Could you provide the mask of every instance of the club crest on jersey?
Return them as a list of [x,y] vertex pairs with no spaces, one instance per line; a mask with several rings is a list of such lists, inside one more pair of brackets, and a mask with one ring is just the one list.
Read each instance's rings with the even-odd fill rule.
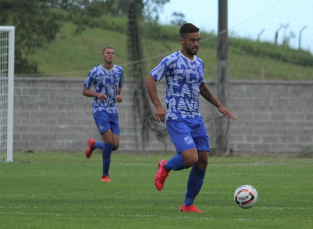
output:
[[188,73],[187,70],[186,72],[184,68],[183,73],[183,77],[187,78],[188,77]]
[[184,137],[184,140],[187,145],[189,145],[193,143],[193,139],[191,137],[187,136],[188,137]]

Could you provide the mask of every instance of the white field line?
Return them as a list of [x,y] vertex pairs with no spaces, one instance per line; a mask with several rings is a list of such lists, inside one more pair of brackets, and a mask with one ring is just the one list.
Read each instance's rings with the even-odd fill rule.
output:
[[[52,194],[48,193],[43,193],[41,194],[28,194],[30,195],[22,194],[0,194],[0,198],[3,197],[3,198],[12,197],[34,197],[49,196]],[[144,192],[140,191],[130,192],[123,192],[119,191],[121,192],[116,192],[116,195],[124,195],[125,193],[135,195],[156,195],[156,194],[156,192]],[[59,193],[58,196],[76,196],[95,195],[99,193],[87,192],[83,192],[79,193]],[[233,192],[217,192],[201,191],[200,194],[203,195],[214,195],[218,194],[227,195],[233,196]],[[170,195],[183,194],[187,193],[185,191],[177,192],[168,192],[164,191],[159,193],[157,193],[157,195]],[[280,194],[293,196],[296,195],[303,195],[303,193],[299,192],[293,192],[291,193],[287,192],[283,192]]]
[[[193,217],[191,214],[179,213],[183,215],[172,217],[173,216],[168,216],[153,214],[128,214],[130,215],[124,214],[108,214],[112,217],[122,217],[143,218],[151,218],[182,219],[193,219],[197,220],[218,221],[225,221],[225,219],[226,218],[221,218],[205,217],[206,214],[204,213],[202,214],[204,217]],[[87,216],[84,214],[85,215],[77,214],[71,214],[49,213],[39,213],[41,212],[36,213],[14,212],[6,212],[0,211],[0,215],[23,215],[28,216],[26,215],[33,216],[45,216],[66,217],[74,217]],[[277,222],[278,221],[284,222],[293,221],[293,220],[284,219],[280,219],[278,218],[273,220],[263,219],[253,219],[245,218],[237,219],[239,218],[235,218],[233,219],[226,219],[226,220],[243,221],[253,221],[257,222],[266,221],[270,222],[273,221]],[[312,222],[313,220],[309,219],[308,218],[307,222]]]

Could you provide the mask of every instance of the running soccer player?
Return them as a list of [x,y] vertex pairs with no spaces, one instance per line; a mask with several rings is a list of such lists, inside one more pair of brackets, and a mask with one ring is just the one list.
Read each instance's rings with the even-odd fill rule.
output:
[[[111,153],[119,148],[120,139],[119,138],[120,132],[117,109],[116,103],[122,102],[122,95],[123,91],[122,88],[124,81],[123,70],[120,66],[112,64],[115,57],[114,48],[108,47],[102,51],[103,64],[96,67],[91,70],[84,82],[83,95],[89,97],[94,97],[92,105],[93,109],[93,116],[97,127],[102,137],[103,142],[97,142],[93,139],[88,140],[88,148],[86,152],[86,157],[90,158],[94,149],[102,149],[103,167],[102,181],[106,182],[110,182],[109,171],[111,159]],[[89,89],[94,86],[94,91]]]
[[[204,65],[201,59],[196,56],[200,45],[200,37],[199,28],[190,23],[183,24],[179,30],[180,35],[181,51],[178,51],[164,58],[147,76],[145,80],[146,87],[151,100],[155,108],[154,113],[155,121],[166,123],[167,129],[170,137],[176,149],[177,153],[174,157],[169,160],[160,160],[158,163],[158,169],[154,179],[156,188],[159,190],[163,189],[165,181],[171,170],[180,170],[192,167],[189,176],[187,184],[187,190],[184,202],[180,209],[183,212],[203,212],[195,207],[193,203],[202,186],[208,162],[209,140],[202,118],[199,112],[199,93],[209,102],[218,108],[219,112],[235,121],[237,118],[234,116],[224,107],[220,103],[210,90],[203,79]],[[156,81],[160,81],[164,76],[166,77],[167,89],[165,98],[167,106],[167,113],[162,106],[157,93],[156,85]]]

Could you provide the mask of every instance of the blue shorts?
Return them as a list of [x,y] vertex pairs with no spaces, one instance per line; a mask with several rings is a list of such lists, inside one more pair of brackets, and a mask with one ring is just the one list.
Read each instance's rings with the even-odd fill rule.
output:
[[186,150],[193,148],[195,148],[199,151],[205,151],[210,152],[209,143],[209,139],[201,116],[197,118],[190,119],[168,120],[166,121],[167,129],[170,137],[176,149],[177,153],[181,153]]
[[112,133],[118,135],[118,136],[120,135],[120,131],[118,118],[118,114],[116,113],[107,113],[104,111],[98,111],[94,113],[93,112],[94,119],[99,131],[101,135],[108,130],[111,129]]

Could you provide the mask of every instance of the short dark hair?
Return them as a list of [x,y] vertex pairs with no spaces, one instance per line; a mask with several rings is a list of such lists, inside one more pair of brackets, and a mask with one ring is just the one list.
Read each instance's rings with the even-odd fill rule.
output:
[[105,48],[102,50],[102,56],[104,54],[106,49],[111,49],[115,50],[111,47],[109,46]]
[[200,29],[191,23],[185,23],[185,24],[181,26],[179,31],[180,37],[182,37],[187,34],[190,33],[199,32]]

